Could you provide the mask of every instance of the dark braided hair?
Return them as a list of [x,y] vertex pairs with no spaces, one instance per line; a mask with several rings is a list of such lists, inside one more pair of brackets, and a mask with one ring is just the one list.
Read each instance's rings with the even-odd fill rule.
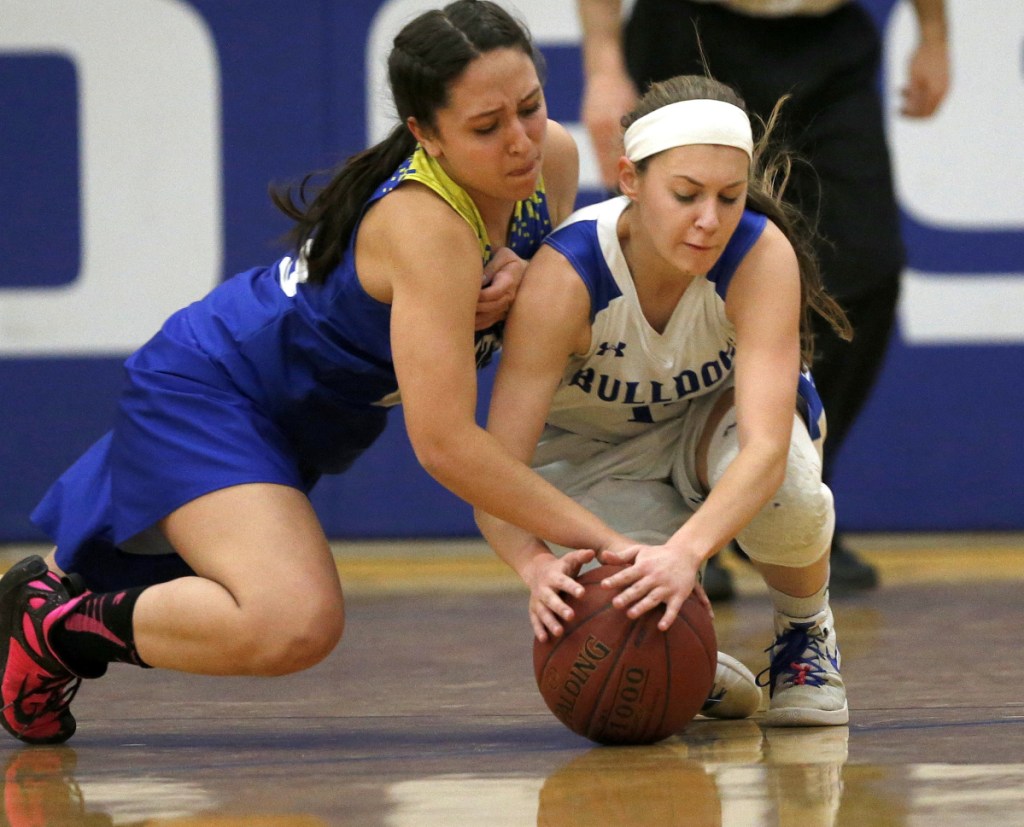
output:
[[405,26],[395,38],[388,60],[389,82],[399,122],[383,141],[349,158],[340,168],[330,172],[327,184],[317,189],[312,183],[319,173],[307,174],[296,190],[290,187],[271,189],[273,203],[296,222],[286,238],[298,253],[312,241],[305,253],[310,282],[322,284],[339,263],[352,240],[351,236],[368,198],[414,150],[417,142],[405,123],[411,117],[428,129],[436,128],[436,112],[448,104],[450,87],[474,59],[497,48],[518,48],[531,57],[543,77],[543,62],[525,27],[498,5],[488,0],[457,0],[441,9],[424,12]]

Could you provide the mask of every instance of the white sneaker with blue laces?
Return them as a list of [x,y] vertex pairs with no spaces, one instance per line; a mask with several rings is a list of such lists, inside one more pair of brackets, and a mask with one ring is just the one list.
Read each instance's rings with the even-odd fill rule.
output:
[[850,721],[845,686],[840,673],[840,654],[834,629],[832,610],[827,607],[816,615],[803,618],[792,617],[775,612],[775,641],[768,649],[771,665],[758,676],[760,684],[766,673],[770,699],[769,708],[761,720],[765,726],[818,726],[845,725]]

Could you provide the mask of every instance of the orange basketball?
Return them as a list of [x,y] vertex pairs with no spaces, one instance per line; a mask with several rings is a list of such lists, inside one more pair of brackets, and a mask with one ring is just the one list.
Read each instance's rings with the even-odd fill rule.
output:
[[710,694],[717,664],[717,642],[710,614],[691,594],[667,633],[656,628],[663,610],[648,611],[635,621],[610,603],[616,592],[601,588],[600,581],[620,570],[622,566],[601,566],[584,573],[577,580],[587,588],[582,599],[565,598],[576,614],[562,636],[543,642],[534,639],[534,669],[538,687],[548,707],[570,730],[600,744],[649,744],[681,731],[697,714]]

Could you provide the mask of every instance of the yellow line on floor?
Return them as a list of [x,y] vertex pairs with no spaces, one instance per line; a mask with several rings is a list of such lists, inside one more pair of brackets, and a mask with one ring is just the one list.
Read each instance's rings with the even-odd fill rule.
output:
[[[335,543],[334,547],[340,576],[351,591],[367,589],[375,591],[441,590],[526,588],[515,575],[480,541],[466,540],[447,543]],[[851,547],[878,569],[882,585],[1004,581],[1024,581],[1024,537],[1017,535],[964,535],[881,536],[849,538]],[[764,591],[763,581],[752,567],[725,551],[722,562],[734,573],[740,594]]]
[[[419,591],[481,591],[526,590],[517,576],[495,556],[481,539],[464,539],[413,541],[338,541],[331,544],[344,587],[350,594]],[[938,534],[934,535],[849,535],[849,546],[878,568],[883,587],[912,584],[1004,581],[1024,582],[1024,534]],[[763,591],[764,585],[752,567],[723,551],[723,564],[733,572],[740,594]],[[26,554],[47,554],[46,546],[0,546],[0,568],[4,570]]]
[[429,560],[418,556],[389,556],[381,558],[336,556],[336,564],[344,587],[348,592],[427,591],[481,591],[510,590],[520,588],[525,592],[526,588],[512,570],[492,555],[490,559],[475,555],[459,556],[447,556]]

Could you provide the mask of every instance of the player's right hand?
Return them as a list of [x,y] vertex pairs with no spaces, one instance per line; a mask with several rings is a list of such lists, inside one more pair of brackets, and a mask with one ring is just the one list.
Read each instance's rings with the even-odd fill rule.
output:
[[564,633],[563,622],[570,622],[574,616],[571,607],[564,601],[563,594],[578,598],[583,597],[584,587],[575,579],[583,566],[594,559],[595,553],[592,549],[570,551],[561,557],[546,554],[535,556],[522,576],[530,589],[529,614],[531,625],[537,639],[542,642],[548,641],[549,636],[558,637]]

